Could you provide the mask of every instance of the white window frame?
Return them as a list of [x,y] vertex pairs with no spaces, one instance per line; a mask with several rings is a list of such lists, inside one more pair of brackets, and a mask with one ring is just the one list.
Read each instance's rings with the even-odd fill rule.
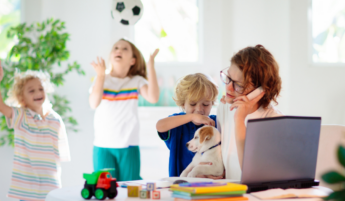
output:
[[344,68],[345,66],[345,61],[344,63],[340,62],[335,63],[319,62],[314,62],[313,59],[313,39],[312,30],[313,22],[312,11],[313,13],[312,6],[313,0],[309,0],[309,4],[307,12],[308,16],[308,58],[309,64],[313,67],[330,68],[330,67],[335,68]]
[[[203,16],[203,0],[197,0],[198,10],[199,10],[198,15],[199,20],[198,25],[198,52],[198,60],[194,62],[179,62],[175,61],[163,62],[155,62],[156,65],[164,67],[173,67],[171,66],[178,67],[189,67],[194,66],[196,67],[201,65],[205,62],[203,60],[204,56],[203,31],[203,21],[204,23]],[[134,26],[131,26],[129,30],[130,39],[135,42],[135,31]]]

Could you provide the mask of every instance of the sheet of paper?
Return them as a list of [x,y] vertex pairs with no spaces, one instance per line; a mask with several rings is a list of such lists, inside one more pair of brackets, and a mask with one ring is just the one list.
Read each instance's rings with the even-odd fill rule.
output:
[[328,196],[332,191],[330,190],[327,191],[319,189],[318,187],[314,187],[316,188],[296,189],[279,189],[281,188],[273,189],[266,190],[264,191],[250,193],[253,195],[261,199],[265,200],[274,199],[293,198],[320,198]]
[[298,197],[301,198],[320,198],[328,196],[329,193],[315,188],[309,188],[305,189],[286,189],[285,191],[293,193]]
[[271,189],[264,191],[250,193],[253,195],[261,199],[272,199],[289,198],[295,198],[296,196],[296,195],[290,192],[288,192],[282,189],[279,188],[275,189]]

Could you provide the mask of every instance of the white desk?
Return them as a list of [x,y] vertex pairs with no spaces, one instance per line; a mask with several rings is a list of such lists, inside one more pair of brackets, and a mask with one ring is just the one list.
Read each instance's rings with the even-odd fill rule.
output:
[[[82,185],[80,186],[66,187],[59,189],[54,190],[49,193],[46,198],[46,201],[86,201],[82,198],[80,193],[83,187]],[[145,199],[135,198],[128,198],[127,195],[127,189],[125,188],[118,187],[118,194],[116,198],[113,200],[120,201],[145,201]],[[171,197],[171,192],[166,189],[160,189],[161,195],[161,200],[146,199],[149,201],[172,201],[175,199]],[[299,199],[293,198],[295,199],[290,199],[268,200],[270,201],[322,201],[322,199],[318,198]],[[259,201],[261,200],[249,194],[245,194],[245,197],[249,197],[249,201]],[[96,200],[94,197],[90,200]]]

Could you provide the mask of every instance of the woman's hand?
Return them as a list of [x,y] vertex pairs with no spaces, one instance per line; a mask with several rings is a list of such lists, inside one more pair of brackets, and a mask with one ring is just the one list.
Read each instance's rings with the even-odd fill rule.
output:
[[154,60],[159,51],[159,49],[156,49],[153,53],[152,55],[151,53],[148,63],[148,67],[152,67],[153,68],[154,67],[153,63],[154,65]]
[[214,120],[210,118],[207,116],[199,114],[193,114],[192,121],[195,125],[199,125],[202,124],[206,125],[215,126],[215,124]]
[[95,64],[94,60],[91,64],[95,70],[98,77],[99,76],[104,76],[105,74],[106,67],[105,64],[104,59],[102,58],[97,57],[97,61]]
[[258,109],[258,105],[257,104],[261,98],[265,95],[265,92],[262,92],[262,93],[253,99],[251,100],[249,100],[247,96],[241,96],[234,99],[234,103],[231,105],[230,110],[231,111],[236,108],[237,108],[236,112],[235,113],[235,121],[241,119],[239,120],[243,120],[247,117],[246,116],[254,112]]

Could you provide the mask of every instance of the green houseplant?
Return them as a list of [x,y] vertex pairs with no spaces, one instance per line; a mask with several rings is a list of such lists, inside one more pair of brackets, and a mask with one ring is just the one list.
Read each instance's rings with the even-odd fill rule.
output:
[[[342,189],[338,191],[336,191],[332,193],[327,197],[326,196],[325,200],[332,200],[341,201],[345,201],[345,180],[344,171],[343,173],[339,173],[335,171],[331,171],[327,173],[326,172],[323,176],[322,174],[322,178],[326,183],[333,184],[342,184]],[[344,147],[340,145],[338,148],[337,153],[337,157],[340,164],[345,168],[345,149]]]
[[[69,39],[69,34],[64,32],[65,27],[65,23],[59,20],[49,19],[40,23],[36,23],[29,25],[23,23],[15,27],[11,27],[7,33],[7,38],[12,38],[17,41],[8,54],[4,64],[3,62],[5,76],[2,81],[0,90],[6,100],[7,96],[7,93],[11,86],[13,81],[13,76],[16,70],[22,71],[31,70],[40,70],[48,72],[51,77],[51,82],[57,86],[63,85],[64,81],[64,76],[73,71],[74,71],[81,75],[86,75],[77,62],[70,64],[65,64],[70,55],[69,51],[66,48],[66,43]],[[64,97],[57,94],[49,95],[49,99],[51,102],[55,111],[60,114],[68,130],[77,131],[77,121],[72,116],[68,116],[71,109],[69,106],[69,101]],[[14,138],[13,129],[8,129],[6,123],[5,117],[2,115],[0,118],[0,128],[1,132],[0,141],[0,146],[7,144],[14,146]]]

